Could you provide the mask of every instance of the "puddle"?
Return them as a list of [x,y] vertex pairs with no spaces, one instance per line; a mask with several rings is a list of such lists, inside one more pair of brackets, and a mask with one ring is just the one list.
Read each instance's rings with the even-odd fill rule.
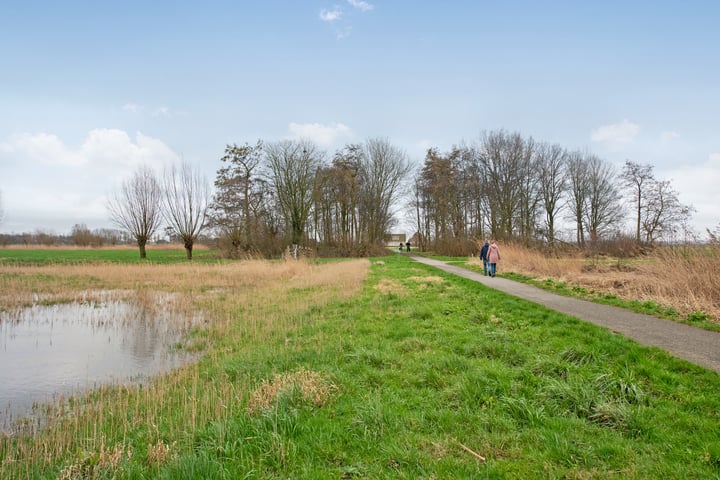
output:
[[190,355],[178,352],[174,347],[191,326],[199,322],[199,318],[181,318],[183,313],[172,307],[169,295],[134,301],[111,299],[112,295],[93,295],[96,300],[46,306],[36,305],[11,314],[0,311],[0,428],[5,432],[11,432],[14,419],[32,415],[33,405],[52,401],[60,396],[79,392],[104,384],[142,382],[153,376],[184,364],[193,359]]

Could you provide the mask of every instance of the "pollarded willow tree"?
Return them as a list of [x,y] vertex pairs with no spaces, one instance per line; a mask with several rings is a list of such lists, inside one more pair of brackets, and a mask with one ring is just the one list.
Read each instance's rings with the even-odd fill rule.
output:
[[183,243],[188,261],[192,259],[194,245],[206,225],[207,215],[211,197],[208,179],[186,162],[183,162],[179,168],[173,165],[164,171],[163,184],[164,216],[173,234],[177,236]]
[[119,190],[110,196],[106,206],[108,210],[111,222],[127,232],[136,240],[141,258],[146,258],[146,245],[160,225],[162,218],[162,188],[153,169],[147,166],[142,166],[128,179],[123,182]]

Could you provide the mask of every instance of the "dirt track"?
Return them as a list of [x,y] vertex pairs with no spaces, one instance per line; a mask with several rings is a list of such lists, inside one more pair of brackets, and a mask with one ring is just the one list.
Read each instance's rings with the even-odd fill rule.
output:
[[543,305],[552,309],[607,328],[613,332],[621,334],[642,344],[659,347],[678,357],[720,373],[720,332],[713,332],[655,317],[636,313],[620,308],[562,296],[528,285],[498,277],[487,277],[460,267],[449,265],[443,262],[415,255],[409,255],[416,261],[435,267],[452,274],[477,281],[487,286],[524,299]]

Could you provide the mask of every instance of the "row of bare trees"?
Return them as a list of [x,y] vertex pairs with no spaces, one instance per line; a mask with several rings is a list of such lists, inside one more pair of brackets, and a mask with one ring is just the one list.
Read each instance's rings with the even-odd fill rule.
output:
[[363,144],[349,145],[337,152],[330,162],[314,142],[304,140],[227,146],[215,182],[215,194],[211,195],[208,182],[187,164],[166,169],[160,180],[152,169],[145,167],[138,169],[109,200],[107,206],[112,222],[129,233],[136,241],[142,258],[146,258],[146,245],[164,221],[170,234],[183,242],[188,259],[192,258],[193,245],[206,227],[217,238],[224,252],[230,257],[271,256],[281,253],[289,246],[323,248],[341,255],[362,254],[383,243],[385,235],[395,223],[394,206],[403,192],[402,187],[410,171],[410,165],[404,152],[383,138],[366,140]]
[[287,140],[266,144],[259,140],[255,145],[228,145],[215,181],[216,193],[210,209],[209,221],[229,256],[272,255],[279,253],[288,245],[322,248],[339,255],[359,255],[384,242],[384,236],[395,223],[394,207],[403,193],[403,185],[410,171],[410,164],[404,152],[384,138],[373,138],[359,144],[348,145],[336,152],[331,161],[313,142],[305,140],[293,141]]
[[556,144],[537,142],[520,134],[499,130],[484,133],[475,144],[456,147],[445,154],[431,148],[427,153],[423,166],[415,178],[413,204],[417,229],[422,247],[462,254],[474,239],[491,237],[501,240],[516,240],[527,244],[541,242],[553,249],[559,237],[558,224],[569,225],[574,232],[574,239],[578,246],[584,247],[621,232],[627,204],[622,197],[626,193],[637,208],[637,240],[649,243],[669,238],[687,225],[693,208],[681,204],[669,181],[661,181],[654,178],[651,166],[627,162],[622,172],[616,172],[612,165],[591,153],[583,151],[570,151]]

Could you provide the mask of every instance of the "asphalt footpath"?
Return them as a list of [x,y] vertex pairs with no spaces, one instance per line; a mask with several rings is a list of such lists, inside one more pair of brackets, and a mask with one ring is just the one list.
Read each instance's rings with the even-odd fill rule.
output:
[[642,344],[661,348],[678,357],[720,373],[720,332],[714,332],[612,306],[598,304],[584,300],[572,298],[552,293],[533,286],[498,277],[490,277],[439,261],[416,255],[408,255],[416,261],[435,267],[448,273],[479,282],[486,286],[592,323],[606,328],[617,334],[621,334]]

